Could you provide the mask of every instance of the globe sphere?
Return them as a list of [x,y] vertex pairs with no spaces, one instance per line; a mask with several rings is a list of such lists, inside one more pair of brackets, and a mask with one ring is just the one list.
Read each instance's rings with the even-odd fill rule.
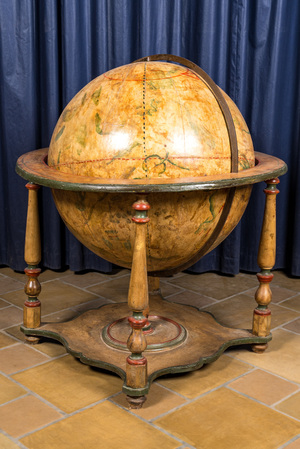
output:
[[[105,73],[87,84],[70,102],[61,115],[54,130],[48,154],[48,164],[52,169],[78,176],[92,176],[102,182],[117,183],[126,179],[129,183],[139,179],[147,185],[153,182],[164,185],[210,176],[220,176],[231,172],[232,157],[228,127],[218,101],[206,82],[191,69],[170,62],[145,61],[122,66]],[[238,223],[246,207],[251,191],[251,186],[236,187],[229,214],[221,229],[216,231],[230,189],[173,192],[165,191],[146,194],[151,207],[147,229],[147,268],[150,273],[171,273],[186,268],[220,243]],[[69,229],[82,243],[98,255],[118,265],[131,268],[134,234],[132,203],[137,199],[136,193],[70,191],[54,189],[53,194],[58,211]],[[252,140],[246,124],[236,105],[226,94],[222,92],[231,114],[236,134],[238,151],[238,171],[254,167],[255,161]]]

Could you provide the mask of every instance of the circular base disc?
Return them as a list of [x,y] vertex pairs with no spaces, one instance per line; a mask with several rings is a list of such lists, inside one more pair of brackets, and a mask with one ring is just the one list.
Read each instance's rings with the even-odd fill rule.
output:
[[[178,345],[185,341],[187,332],[185,328],[174,320],[162,316],[150,315],[148,318],[151,324],[151,328],[152,332],[146,331],[145,335],[147,342],[147,348],[145,352],[150,351],[164,349]],[[102,332],[102,337],[106,344],[112,347],[126,351],[128,351],[127,346],[127,341],[131,331],[131,327],[128,321],[128,317],[123,318],[115,321],[105,327]]]

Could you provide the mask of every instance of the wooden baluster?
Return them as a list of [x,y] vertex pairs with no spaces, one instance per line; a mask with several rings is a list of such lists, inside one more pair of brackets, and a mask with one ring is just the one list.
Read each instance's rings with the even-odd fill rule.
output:
[[[127,358],[126,369],[126,385],[131,388],[136,389],[145,387],[147,383],[147,360],[141,353],[146,349],[147,345],[146,339],[144,335],[143,328],[147,323],[147,319],[142,312],[148,310],[148,292],[147,271],[146,248],[146,223],[150,220],[147,216],[147,212],[150,208],[149,203],[144,199],[140,199],[132,205],[136,212],[132,220],[136,224],[132,266],[130,283],[129,287],[128,304],[130,308],[133,312],[133,316],[128,319],[132,328],[132,331],[128,339],[127,346],[132,354]],[[133,396],[127,395],[127,399],[131,408],[141,408],[146,399],[146,396]]]
[[[41,304],[37,297],[41,291],[41,287],[37,278],[41,271],[38,265],[41,259],[41,253],[40,234],[38,208],[38,192],[39,186],[32,183],[27,183],[26,187],[28,190],[28,204],[25,243],[25,248],[24,257],[28,267],[24,270],[28,278],[24,290],[28,297],[24,304],[23,317],[24,327],[32,329],[39,327],[41,322]],[[39,341],[39,337],[29,336],[25,336],[26,341],[33,344]]]
[[[253,321],[253,334],[259,336],[264,337],[270,334],[271,316],[271,312],[268,307],[269,304],[272,298],[272,293],[269,285],[273,278],[271,270],[275,264],[276,254],[276,196],[279,192],[277,185],[280,180],[277,178],[266,181],[267,187],[264,191],[266,195],[265,208],[258,255],[258,264],[262,271],[256,275],[260,284],[255,295],[255,299],[259,306],[254,310]],[[254,352],[260,353],[264,352],[268,345],[266,344],[256,344],[251,346]]]

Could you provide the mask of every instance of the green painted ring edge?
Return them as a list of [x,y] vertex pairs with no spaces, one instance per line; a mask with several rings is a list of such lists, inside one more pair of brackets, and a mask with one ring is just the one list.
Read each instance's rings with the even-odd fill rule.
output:
[[251,337],[247,337],[231,340],[223,344],[218,351],[211,356],[205,357],[201,357],[197,362],[187,365],[181,365],[164,368],[160,370],[155,371],[148,378],[147,384],[144,388],[140,389],[134,389],[128,386],[124,383],[122,390],[125,394],[132,396],[141,396],[147,394],[153,381],[159,377],[168,374],[172,374],[188,372],[195,371],[199,369],[203,366],[207,364],[212,363],[215,361],[230,347],[246,344],[264,344],[269,342],[273,338],[271,333],[266,337],[261,337],[255,336]]
[[[185,341],[187,337],[187,332],[185,328],[180,324],[178,323],[181,329],[183,334],[181,339],[180,340],[178,336],[174,341],[162,343],[152,344],[147,344],[147,347],[145,351],[143,351],[143,354],[147,355],[147,351],[154,351],[158,352],[163,350],[167,348],[172,348],[176,346],[177,346]],[[109,339],[107,331],[110,325],[110,323],[103,328],[102,333],[102,337],[105,343],[109,346],[116,349],[124,351],[124,348],[126,351],[127,345],[127,344],[116,343],[112,342],[113,341]]]
[[[263,181],[284,175],[288,169],[287,164],[282,161],[283,165],[278,168],[268,172],[261,173],[247,177],[237,178],[222,179],[214,181],[193,182],[189,183],[151,184],[94,184],[78,183],[59,181],[47,178],[37,175],[29,173],[20,167],[17,162],[15,170],[18,175],[30,182],[54,189],[73,191],[102,192],[113,193],[140,193],[163,192],[172,192],[195,191],[220,189],[254,184]],[[279,159],[274,157],[275,160]]]
[[124,370],[120,368],[115,365],[107,363],[107,362],[90,359],[82,354],[82,353],[71,349],[66,340],[57,333],[52,331],[42,330],[38,328],[36,329],[28,328],[22,325],[21,324],[20,329],[25,335],[32,336],[39,336],[49,338],[58,341],[63,344],[68,353],[77,358],[84,364],[95,367],[105,369],[112,372],[116,373],[122,380],[126,380],[126,374]]

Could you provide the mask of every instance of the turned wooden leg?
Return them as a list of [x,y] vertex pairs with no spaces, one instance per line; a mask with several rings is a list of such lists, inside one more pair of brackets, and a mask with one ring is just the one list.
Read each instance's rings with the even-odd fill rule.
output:
[[[258,254],[258,264],[262,271],[256,275],[260,284],[255,295],[255,299],[259,306],[254,310],[253,321],[253,334],[259,336],[264,337],[270,335],[271,313],[268,306],[272,298],[272,293],[269,285],[273,278],[271,271],[275,263],[276,253],[276,196],[279,192],[277,185],[280,179],[277,178],[266,181],[267,187],[264,191],[266,195],[265,209]],[[264,352],[268,345],[266,344],[257,344],[252,346],[253,351],[260,353]]]
[[[39,227],[38,204],[38,192],[39,186],[30,182],[25,186],[28,190],[28,204],[26,230],[25,243],[25,251],[24,256],[28,267],[24,270],[28,278],[24,290],[28,297],[24,304],[24,310],[23,319],[24,327],[32,329],[39,327],[41,322],[41,304],[37,297],[41,291],[41,287],[38,278],[41,270],[37,267],[41,259],[40,231]],[[29,336],[25,336],[26,341],[30,343],[37,343],[40,339],[37,337]]]
[[[128,304],[134,315],[128,319],[132,328],[132,331],[128,339],[127,346],[131,353],[126,362],[126,386],[132,389],[141,389],[145,387],[147,383],[147,360],[142,354],[148,345],[142,328],[148,323],[142,311],[148,311],[148,292],[147,271],[146,248],[146,223],[150,220],[147,216],[147,211],[151,208],[145,199],[140,199],[132,205],[136,212],[132,220],[136,225],[132,267],[128,299]],[[127,399],[131,408],[140,408],[147,398],[144,395],[127,395]]]

